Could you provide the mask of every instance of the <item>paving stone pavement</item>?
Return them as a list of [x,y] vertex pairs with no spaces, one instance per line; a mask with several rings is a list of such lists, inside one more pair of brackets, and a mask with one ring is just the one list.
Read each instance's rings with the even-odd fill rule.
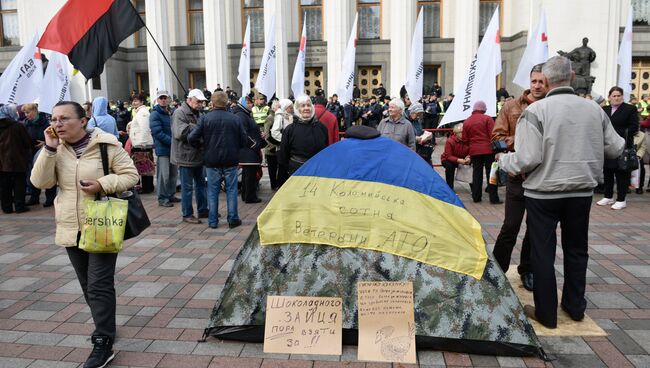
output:
[[[258,215],[273,194],[265,175],[260,194],[264,201],[258,204],[238,204],[243,226],[230,230],[222,223],[218,229],[208,229],[207,224],[193,225],[180,222],[180,206],[169,208],[158,207],[154,195],[144,195],[143,199],[153,225],[140,237],[127,241],[118,261],[116,274],[118,338],[115,344],[116,356],[113,367],[311,367],[315,368],[336,367],[391,367],[391,364],[357,362],[355,346],[344,346],[342,357],[299,356],[284,354],[263,354],[261,345],[210,339],[205,343],[197,343],[238,251],[252,228]],[[633,193],[629,196],[627,209],[619,212],[593,205],[589,232],[590,258],[587,285],[588,313],[609,335],[605,337],[542,337],[542,345],[554,360],[546,362],[533,358],[483,356],[424,350],[418,352],[420,367],[464,366],[470,367],[650,367],[650,229],[645,217],[650,209],[650,194],[638,195]],[[64,250],[53,244],[53,209],[38,206],[21,215],[0,215],[0,368],[81,367],[90,351],[89,335],[92,331],[92,320]],[[492,249],[503,219],[503,205],[473,204],[466,184],[457,183],[456,188],[469,211],[481,222],[488,249]],[[562,286],[562,251],[558,248],[558,287]],[[220,199],[221,213],[225,214],[225,198],[223,194]],[[518,245],[512,260],[519,259]]]

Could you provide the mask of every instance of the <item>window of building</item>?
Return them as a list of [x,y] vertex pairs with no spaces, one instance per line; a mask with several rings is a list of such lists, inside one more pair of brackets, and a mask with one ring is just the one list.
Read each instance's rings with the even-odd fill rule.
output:
[[242,0],[242,12],[243,16],[242,21],[242,40],[245,33],[247,20],[250,18],[250,42],[264,42],[264,38],[265,34],[264,29],[264,0]]
[[479,9],[479,38],[483,37],[496,8],[499,7],[500,11],[499,17],[499,21],[501,24],[501,16],[502,8],[501,0],[480,0]]
[[646,25],[646,26],[650,24],[650,3],[646,0],[631,0],[632,8],[634,12],[634,17],[633,24],[636,25]]
[[442,69],[440,64],[433,64],[431,65],[424,65],[424,69],[423,94],[428,95],[435,94],[433,89],[434,83],[441,83],[441,73]]
[[188,18],[187,16],[188,24],[188,29],[189,45],[199,45],[204,44],[204,29],[203,6],[203,0],[187,0]]
[[431,0],[429,1],[418,1],[418,12],[421,7],[424,12],[423,15],[423,32],[425,38],[439,38],[441,33],[441,0]]
[[98,76],[92,78],[92,89],[95,90],[101,90],[101,80],[100,76]]
[[[146,46],[146,29],[147,28],[143,27],[134,34],[135,47],[142,47]],[[133,0],[133,4],[138,13],[144,22],[146,23],[145,10],[145,0]]]
[[10,46],[19,45],[19,32],[17,10],[17,0],[0,0],[0,29],[1,35],[0,42],[0,46]]
[[189,74],[189,88],[192,89],[202,89],[207,86],[206,82],[206,78],[205,71],[190,71]]
[[148,72],[137,72],[136,75],[136,91],[140,92],[141,91],[149,91],[149,81]]
[[381,32],[381,0],[357,0],[357,10],[359,15],[358,22],[358,39],[379,39]]
[[[323,23],[322,0],[300,0],[300,27],[302,27],[303,21],[303,16],[306,17],[307,39],[310,40],[323,40]],[[302,32],[301,28],[298,32]]]

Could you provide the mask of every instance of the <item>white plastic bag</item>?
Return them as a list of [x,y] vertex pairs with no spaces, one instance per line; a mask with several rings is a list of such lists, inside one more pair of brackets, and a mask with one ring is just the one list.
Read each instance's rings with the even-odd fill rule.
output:
[[457,168],[456,169],[455,176],[455,180],[459,182],[462,182],[471,183],[472,181],[473,170],[471,165],[465,165],[459,164]]

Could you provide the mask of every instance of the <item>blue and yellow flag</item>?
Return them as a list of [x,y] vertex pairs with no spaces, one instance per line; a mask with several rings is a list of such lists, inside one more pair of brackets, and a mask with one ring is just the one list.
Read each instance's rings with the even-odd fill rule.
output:
[[468,275],[478,279],[482,277],[487,259],[485,244],[478,221],[469,214],[458,197],[429,165],[416,154],[403,145],[387,138],[381,137],[370,140],[347,139],[325,149],[305,163],[281,188],[257,219],[261,245],[279,245],[289,243],[323,244],[343,248],[355,247],[390,253]]

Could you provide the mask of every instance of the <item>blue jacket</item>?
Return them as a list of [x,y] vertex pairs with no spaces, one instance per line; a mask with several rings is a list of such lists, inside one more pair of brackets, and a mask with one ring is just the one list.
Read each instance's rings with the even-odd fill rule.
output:
[[92,110],[93,116],[89,121],[87,125],[89,129],[96,127],[107,133],[112,134],[119,139],[119,135],[115,119],[107,113],[108,100],[104,96],[100,96],[95,98],[92,105]]
[[170,152],[172,139],[171,128],[171,116],[169,111],[164,109],[160,105],[155,105],[149,117],[150,127],[151,133],[154,140],[154,145],[156,154],[158,157],[165,156],[170,157]]
[[190,133],[187,138],[189,144],[195,147],[203,147],[205,166],[209,168],[222,168],[238,166],[239,151],[246,143],[246,135],[242,126],[238,118],[233,114],[223,109],[215,109],[200,117],[197,125]]

